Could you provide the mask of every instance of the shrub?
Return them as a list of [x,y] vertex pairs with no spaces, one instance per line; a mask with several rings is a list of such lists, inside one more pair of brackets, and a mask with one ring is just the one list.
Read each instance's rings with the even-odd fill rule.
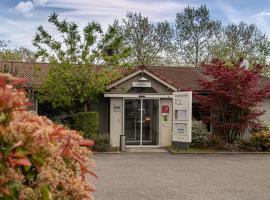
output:
[[205,143],[206,141],[207,143],[208,138],[208,134],[206,125],[201,121],[199,121],[193,120],[192,123],[192,141],[191,146],[199,146]]
[[109,135],[96,135],[93,139],[95,143],[96,144],[92,147],[91,147],[94,151],[103,152],[109,151],[111,150],[110,139]]
[[262,150],[263,151],[269,150],[270,148],[270,131],[265,131],[263,130],[252,134],[252,136],[250,140],[250,144],[258,149]]
[[93,145],[92,140],[85,140],[75,131],[67,129],[60,125],[55,124],[46,117],[38,116],[35,112],[26,111],[26,105],[28,105],[28,101],[23,90],[14,88],[17,84],[22,83],[22,80],[16,79],[10,75],[0,74],[0,199],[18,199],[22,200],[31,199],[42,199],[46,200],[57,199],[92,199],[93,187],[86,182],[85,178],[86,172],[95,176],[91,170],[93,166],[93,161],[90,157],[90,149],[85,147]]
[[85,138],[89,138],[94,139],[93,136],[94,138],[97,134],[99,126],[99,113],[95,112],[80,112],[76,114],[75,118],[75,122],[77,130],[78,130],[83,132]]

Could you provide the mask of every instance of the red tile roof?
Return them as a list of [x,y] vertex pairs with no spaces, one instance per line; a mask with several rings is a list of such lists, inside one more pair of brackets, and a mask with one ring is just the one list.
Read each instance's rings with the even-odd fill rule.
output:
[[2,71],[6,68],[4,67],[8,67],[9,69],[10,70],[18,72],[18,76],[20,77],[27,78],[32,87],[37,88],[44,80],[49,71],[49,64],[47,63],[35,63],[17,62],[0,62],[0,72],[4,72]]
[[152,66],[150,67],[146,67],[147,70],[168,83],[175,87],[179,90],[186,90],[190,89],[198,91],[202,90],[198,83],[199,78],[200,79],[206,80],[210,80],[212,79],[208,76],[204,75],[201,68],[189,67],[172,67],[156,66]]
[[[202,89],[198,83],[198,79],[211,80],[209,76],[204,75],[201,68],[189,67],[176,67],[154,66],[146,66],[145,69],[161,79],[175,87],[179,90],[184,90],[191,89],[197,91],[202,91]],[[50,68],[48,63],[37,63],[15,62],[0,62],[0,72],[7,66],[14,70],[18,71],[18,76],[23,77],[28,79],[31,86],[35,88],[39,87],[41,85],[49,71],[49,67]],[[117,71],[119,71],[122,76],[126,76],[140,69],[142,67],[134,67],[130,68],[124,67],[116,67]],[[260,81],[260,87],[263,87],[270,83],[270,78],[262,77]],[[97,66],[97,69],[101,67],[102,66]]]

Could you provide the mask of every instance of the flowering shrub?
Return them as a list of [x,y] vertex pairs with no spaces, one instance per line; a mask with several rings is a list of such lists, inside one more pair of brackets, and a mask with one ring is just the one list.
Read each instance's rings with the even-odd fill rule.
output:
[[258,149],[262,150],[263,151],[270,150],[270,131],[262,130],[261,131],[254,133],[253,134],[251,138],[250,139],[250,143]]
[[192,141],[191,145],[194,146],[198,146],[202,145],[207,142],[208,138],[208,134],[206,125],[201,121],[199,121],[193,120],[192,123]]
[[10,75],[0,73],[0,199],[39,199],[48,200],[52,199],[57,200],[80,199],[92,199],[92,193],[95,189],[84,179],[87,173],[96,176],[91,170],[94,166],[94,162],[90,157],[91,153],[88,147],[93,145],[92,140],[84,140],[76,131],[65,129],[63,126],[55,124],[47,118],[25,110],[28,103],[24,90],[15,88],[17,85],[23,83],[23,80],[14,78]]

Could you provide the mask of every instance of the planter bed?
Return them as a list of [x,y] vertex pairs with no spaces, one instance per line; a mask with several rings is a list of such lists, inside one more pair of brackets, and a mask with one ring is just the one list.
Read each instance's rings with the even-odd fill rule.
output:
[[169,146],[165,148],[171,153],[174,154],[270,154],[270,152],[264,151],[232,151],[223,149],[219,149],[208,147],[210,148],[203,147],[205,148],[194,147],[190,147],[185,149],[183,148],[178,148]]

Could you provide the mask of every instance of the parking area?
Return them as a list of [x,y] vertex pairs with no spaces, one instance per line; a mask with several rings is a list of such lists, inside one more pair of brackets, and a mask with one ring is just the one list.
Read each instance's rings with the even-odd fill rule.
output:
[[123,153],[119,154],[99,154],[94,156],[97,164],[96,173],[99,177],[99,181],[91,178],[91,182],[95,184],[97,189],[94,195],[96,200],[193,200],[270,200],[270,155],[244,155],[240,154],[232,155],[209,154],[205,155],[173,155],[169,153]]

